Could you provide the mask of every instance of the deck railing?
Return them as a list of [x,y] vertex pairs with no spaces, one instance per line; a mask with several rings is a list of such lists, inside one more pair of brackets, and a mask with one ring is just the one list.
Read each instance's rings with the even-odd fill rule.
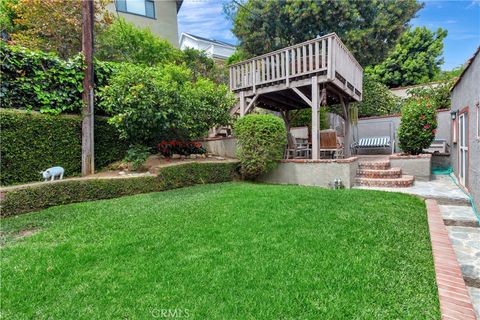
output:
[[304,76],[321,72],[325,72],[328,79],[333,79],[338,75],[361,93],[363,74],[363,69],[341,41],[336,34],[332,33],[327,35],[292,46],[246,60],[230,66],[230,90],[235,91],[253,89],[254,92],[257,87],[283,82],[289,85],[289,82]]

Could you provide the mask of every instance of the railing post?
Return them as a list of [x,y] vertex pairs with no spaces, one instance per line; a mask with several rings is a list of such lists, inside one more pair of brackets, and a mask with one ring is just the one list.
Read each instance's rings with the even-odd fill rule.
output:
[[253,76],[252,76],[253,78],[252,83],[253,91],[254,95],[256,91],[256,66],[257,62],[255,59],[253,62],[253,66],[252,70]]
[[240,99],[239,103],[240,115],[242,118],[245,114],[245,93],[244,91],[240,91]]
[[285,59],[286,77],[286,86],[289,87],[289,81],[290,65],[289,56],[290,50],[287,50],[285,54]]
[[312,159],[320,159],[320,135],[319,130],[320,126],[319,115],[319,94],[318,77],[314,75],[311,79],[312,81],[311,86],[312,98],[311,96],[312,119],[312,135],[311,133],[312,139]]

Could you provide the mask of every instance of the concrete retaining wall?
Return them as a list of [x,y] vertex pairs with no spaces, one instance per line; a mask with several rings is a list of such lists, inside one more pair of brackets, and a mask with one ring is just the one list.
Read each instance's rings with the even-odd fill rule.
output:
[[336,179],[341,179],[346,188],[351,188],[355,182],[355,177],[358,166],[358,160],[355,156],[351,158],[335,160],[285,160],[279,163],[275,169],[268,173],[261,176],[258,180],[262,182],[280,184],[290,184],[310,186],[330,187],[330,185]]
[[419,181],[429,181],[431,174],[431,154],[420,154],[422,155],[412,156],[394,155],[390,156],[390,161],[391,167],[399,167],[402,169],[402,173],[406,175],[411,175],[415,176],[415,179]]
[[232,137],[226,138],[216,138],[199,141],[202,145],[209,153],[223,157],[234,158],[236,157],[237,139]]

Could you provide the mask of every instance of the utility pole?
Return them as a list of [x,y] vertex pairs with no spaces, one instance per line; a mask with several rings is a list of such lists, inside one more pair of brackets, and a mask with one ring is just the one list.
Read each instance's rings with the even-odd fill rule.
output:
[[86,66],[84,73],[82,101],[83,99],[82,114],[82,177],[94,173],[94,90],[93,47],[94,8],[93,0],[82,0],[82,49],[85,60]]

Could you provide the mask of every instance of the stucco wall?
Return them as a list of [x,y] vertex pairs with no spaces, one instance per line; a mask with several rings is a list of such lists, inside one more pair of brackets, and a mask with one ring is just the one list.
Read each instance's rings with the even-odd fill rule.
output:
[[[477,110],[475,105],[480,102],[480,53],[478,53],[460,80],[451,92],[452,110],[460,111],[468,106],[468,120],[469,162],[469,169],[467,175],[467,180],[466,185],[473,197],[477,208],[480,208],[480,140],[476,138],[477,122],[476,124]],[[454,172],[458,178],[458,144],[453,144],[451,161]]]
[[148,28],[156,35],[169,41],[174,47],[179,47],[178,38],[177,9],[177,5],[175,0],[155,0],[155,19],[139,15],[122,12],[117,12],[113,1],[107,5],[107,9],[111,11],[114,15],[118,15],[124,18],[128,22],[132,23],[141,28]]
[[284,161],[280,162],[276,168],[270,172],[259,177],[258,180],[262,182],[280,184],[290,184],[311,186],[328,187],[336,179],[341,179],[346,188],[350,188],[354,185],[356,172],[358,168],[358,159],[356,157],[352,158],[339,160],[318,160],[316,161],[308,160],[304,162],[301,160]]
[[236,157],[237,139],[230,137],[229,138],[215,139],[211,139],[199,141],[202,145],[209,153],[220,156],[225,157],[234,158]]
[[[359,119],[358,126],[358,130],[354,134],[358,139],[372,137],[389,136],[393,142],[395,139],[395,152],[399,152],[401,151],[398,144],[398,138],[397,134],[400,123],[400,115],[395,115],[393,116],[382,116]],[[445,139],[449,145],[450,144],[451,138],[451,126],[450,110],[442,110],[437,113],[438,128],[435,139]],[[364,150],[360,150],[358,154],[387,154],[391,153],[391,149],[385,148],[387,149]]]
[[398,167],[402,169],[402,174],[407,175],[411,175],[415,176],[415,179],[419,181],[429,181],[431,176],[431,160],[432,156],[429,154],[422,154],[417,156],[406,156],[394,155],[390,156],[390,163],[391,167]]

